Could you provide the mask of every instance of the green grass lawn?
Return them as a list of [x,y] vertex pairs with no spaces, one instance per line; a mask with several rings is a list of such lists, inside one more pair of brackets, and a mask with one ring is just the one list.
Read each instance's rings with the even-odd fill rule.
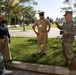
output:
[[[23,30],[23,27],[15,27],[13,28],[13,27],[8,29],[13,30]],[[32,26],[25,26],[25,30],[31,30],[32,28]],[[56,28],[56,25],[55,24],[51,24],[51,28]]]
[[[22,38],[16,37],[12,37],[11,39],[11,43],[10,47],[12,55],[13,60],[18,61],[26,62],[31,63],[43,64],[50,65],[54,65],[61,66],[59,65],[63,64],[63,60],[61,50],[61,39],[55,38],[57,39],[50,39],[49,37],[48,44],[47,48],[48,46],[47,51],[47,56],[45,57],[41,55],[37,55],[37,39],[35,38],[30,38],[20,37]],[[75,55],[76,53],[76,45],[75,47],[76,39],[74,43],[74,49],[73,47],[74,50]]]
[[51,24],[51,28],[56,28],[56,25],[55,24]]

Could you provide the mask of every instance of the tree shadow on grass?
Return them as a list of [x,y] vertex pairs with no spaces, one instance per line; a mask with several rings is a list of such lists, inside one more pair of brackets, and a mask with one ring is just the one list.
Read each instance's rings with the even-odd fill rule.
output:
[[31,42],[33,44],[37,44],[37,40],[38,39],[34,38],[35,39],[31,38],[27,40],[27,42]]
[[23,41],[19,43],[17,43],[11,48],[13,60],[22,61],[22,62],[35,63],[49,65],[59,65],[60,63],[58,62],[61,62],[60,57],[61,57],[60,54],[61,54],[59,48],[61,47],[60,44],[55,43],[55,44],[52,43],[57,41],[55,39],[51,44],[49,41],[48,48],[48,53],[46,57],[45,57],[41,55],[37,55],[37,51],[36,53],[37,49],[37,39],[35,38],[36,39],[31,38],[27,38],[29,39]]

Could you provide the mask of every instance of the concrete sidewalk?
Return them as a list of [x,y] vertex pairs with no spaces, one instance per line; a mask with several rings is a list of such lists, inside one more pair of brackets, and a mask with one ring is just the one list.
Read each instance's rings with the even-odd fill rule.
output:
[[[33,30],[24,30],[26,31],[18,30],[9,30],[11,36],[14,37],[36,37],[36,35]],[[60,38],[61,37],[60,32],[61,31],[57,28],[51,28],[49,34],[48,32],[48,37],[51,38]]]

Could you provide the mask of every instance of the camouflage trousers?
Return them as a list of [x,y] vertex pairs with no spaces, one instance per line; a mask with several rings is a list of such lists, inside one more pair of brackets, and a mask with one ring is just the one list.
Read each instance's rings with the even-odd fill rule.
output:
[[73,50],[73,41],[69,39],[63,39],[62,42],[62,53],[65,60],[72,60],[76,57],[75,56],[72,50]]

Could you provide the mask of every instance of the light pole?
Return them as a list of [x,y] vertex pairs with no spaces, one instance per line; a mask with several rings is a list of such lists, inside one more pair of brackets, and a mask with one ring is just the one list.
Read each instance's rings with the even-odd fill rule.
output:
[[32,11],[31,13],[31,27],[32,25]]
[[25,31],[25,25],[24,21],[25,21],[24,17],[24,13],[23,15],[23,31]]
[[23,31],[25,31],[25,25],[24,20],[25,22],[24,13],[24,4],[26,3],[23,3],[23,19],[22,23],[23,27]]

